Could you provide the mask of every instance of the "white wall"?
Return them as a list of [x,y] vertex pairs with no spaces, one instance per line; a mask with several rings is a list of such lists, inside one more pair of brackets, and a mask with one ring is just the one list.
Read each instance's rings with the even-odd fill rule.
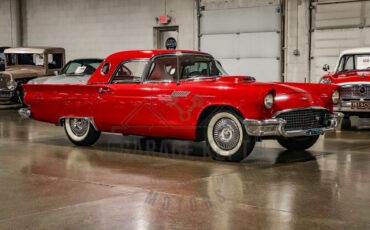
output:
[[[286,16],[285,21],[286,25],[285,26],[286,31],[285,32],[285,59],[285,81],[292,82],[309,82],[309,46],[310,48],[309,39],[310,36],[309,31],[309,0],[286,0],[285,11]],[[294,49],[300,51],[298,56],[294,55]]]
[[171,25],[179,25],[179,49],[196,49],[196,24],[195,1],[191,0],[79,0],[27,0],[23,2],[24,13],[23,28],[23,42],[25,46],[36,46],[41,45],[65,47],[67,59],[83,57],[104,57],[109,54],[120,50],[139,49],[153,49],[153,27],[158,26],[156,18],[165,13],[173,17]]
[[[180,29],[179,40],[179,48],[188,49],[198,49],[197,36],[196,0],[62,0],[22,0],[23,18],[22,40],[24,46],[35,46],[39,45],[50,46],[61,46],[67,49],[67,59],[83,57],[104,57],[110,53],[120,50],[135,49],[153,49],[153,27],[158,25],[155,18],[166,13],[174,18],[171,25],[178,25]],[[309,0],[202,0],[202,4],[208,9],[229,8],[248,7],[275,4],[279,2],[284,2],[286,6],[285,58],[285,80],[303,82],[309,77]],[[17,45],[17,39],[21,38],[20,34],[16,32],[17,24],[15,7],[10,7],[10,1],[15,6],[19,0],[0,0],[0,45]],[[298,48],[300,56],[294,56],[293,51]]]
[[0,46],[18,46],[21,44],[20,23],[19,25],[20,20],[19,16],[20,14],[19,9],[19,0],[0,0]]

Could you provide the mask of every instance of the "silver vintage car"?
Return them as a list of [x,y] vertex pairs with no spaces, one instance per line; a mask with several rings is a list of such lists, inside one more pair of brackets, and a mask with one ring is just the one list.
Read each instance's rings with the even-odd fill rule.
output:
[[47,78],[43,77],[36,78],[28,82],[27,84],[85,84],[93,73],[94,73],[97,68],[103,61],[103,59],[95,58],[86,58],[82,59],[77,59],[69,61],[63,68],[60,72],[56,72],[56,76],[48,77]]

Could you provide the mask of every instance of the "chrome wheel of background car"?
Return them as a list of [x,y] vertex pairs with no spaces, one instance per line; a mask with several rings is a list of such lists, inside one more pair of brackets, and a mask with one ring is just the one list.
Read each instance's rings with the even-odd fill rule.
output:
[[306,136],[300,137],[282,138],[278,138],[277,140],[280,145],[289,150],[298,151],[306,150],[307,149],[311,147],[316,143],[320,136],[318,135],[316,136]]
[[83,146],[89,146],[93,144],[97,141],[100,136],[100,132],[95,130],[89,119],[83,118],[66,118],[64,123],[65,131],[70,141],[76,145]]
[[248,136],[243,127],[239,117],[231,112],[225,111],[224,113],[223,111],[215,114],[209,118],[208,124],[205,131],[206,142],[211,152],[212,157],[217,160],[232,161],[240,161],[244,159],[253,149],[255,142],[254,138]]

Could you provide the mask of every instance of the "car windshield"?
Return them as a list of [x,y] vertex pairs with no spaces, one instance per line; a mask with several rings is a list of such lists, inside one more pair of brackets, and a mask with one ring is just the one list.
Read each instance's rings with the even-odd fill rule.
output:
[[61,74],[72,75],[90,75],[94,73],[97,68],[101,63],[103,60],[96,59],[92,60],[74,60],[67,63],[65,67],[62,69]]
[[370,54],[352,54],[350,55],[346,55],[342,56],[338,65],[337,71],[354,71],[369,70],[370,72]]
[[9,53],[5,55],[6,57],[7,64],[8,66],[17,65],[32,65],[39,66],[43,67],[45,64],[44,58],[44,54],[34,53],[27,53],[21,54]]

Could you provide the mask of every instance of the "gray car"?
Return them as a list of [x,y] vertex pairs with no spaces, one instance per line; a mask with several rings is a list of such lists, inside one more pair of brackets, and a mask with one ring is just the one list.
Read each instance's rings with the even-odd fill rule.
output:
[[86,84],[91,75],[95,72],[96,68],[102,63],[103,59],[93,58],[88,58],[84,59],[77,59],[69,61],[63,68],[60,73],[56,73],[56,76],[52,77],[44,78],[45,77],[36,78],[28,82],[28,84]]

